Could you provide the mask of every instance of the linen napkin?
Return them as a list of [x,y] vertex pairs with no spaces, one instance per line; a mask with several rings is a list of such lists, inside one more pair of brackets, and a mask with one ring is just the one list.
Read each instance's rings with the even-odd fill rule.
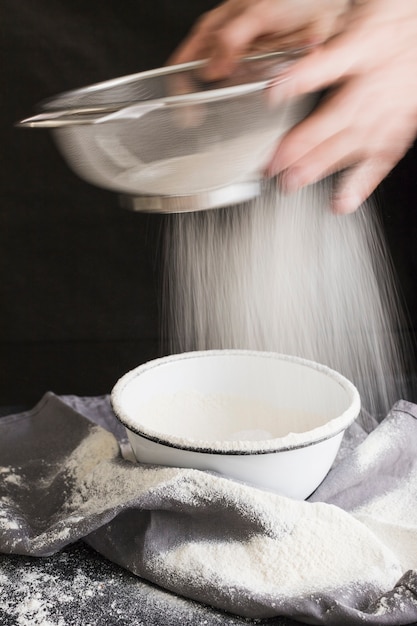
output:
[[338,460],[320,487],[306,502],[295,501],[211,473],[194,470],[145,465],[133,462],[123,428],[114,416],[107,396],[98,398],[58,397],[48,392],[33,410],[0,419],[0,553],[48,556],[81,538],[105,557],[145,579],[175,593],[247,618],[289,617],[311,624],[371,624],[400,626],[417,621],[417,405],[400,400],[387,417],[368,434],[369,423],[360,417],[347,433]]

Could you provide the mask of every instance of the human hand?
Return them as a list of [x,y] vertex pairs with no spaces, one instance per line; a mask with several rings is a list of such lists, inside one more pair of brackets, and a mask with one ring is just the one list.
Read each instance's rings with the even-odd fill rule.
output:
[[417,3],[413,0],[368,0],[353,6],[343,32],[317,48],[291,68],[288,74],[288,95],[295,95],[331,87],[327,96],[316,111],[289,132],[281,142],[268,170],[269,175],[281,173],[281,187],[289,192],[314,182],[334,172],[343,171],[334,192],[333,209],[339,213],[350,213],[360,206],[401,159],[415,140],[417,133]]
[[280,143],[267,171],[270,176],[280,174],[280,186],[289,193],[333,173],[343,171],[334,192],[333,207],[337,213],[351,213],[368,197],[405,154],[415,139],[417,132],[417,2],[413,0],[354,0],[349,11],[344,11],[346,5],[336,2],[338,9],[327,21],[314,20],[313,4],[319,6],[322,12],[331,2],[313,2],[306,0],[229,0],[202,18],[189,37],[173,56],[172,62],[183,62],[204,56],[212,57],[207,78],[230,72],[237,55],[246,53],[255,44],[263,43],[276,49],[286,45],[315,45],[311,52],[292,66],[287,73],[288,80],[280,85],[280,98],[287,89],[286,97],[328,89],[327,96],[316,110],[287,134]]
[[238,59],[253,50],[259,51],[291,49],[314,46],[326,40],[341,29],[344,14],[350,0],[227,0],[213,10],[202,16],[183,43],[174,53],[169,62],[178,64],[201,59],[208,59],[208,63],[204,70],[204,77],[209,80],[217,80],[229,75]]

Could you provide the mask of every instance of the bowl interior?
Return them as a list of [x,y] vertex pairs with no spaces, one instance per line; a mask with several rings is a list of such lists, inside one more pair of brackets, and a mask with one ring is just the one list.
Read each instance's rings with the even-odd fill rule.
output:
[[120,420],[132,431],[180,447],[188,442],[204,445],[224,441],[240,442],[273,440],[286,437],[291,433],[315,432],[311,441],[339,433],[357,416],[359,399],[355,388],[343,377],[325,367],[300,359],[267,353],[259,353],[240,351],[214,351],[169,357],[146,364],[127,374],[117,383],[112,394],[113,407]]

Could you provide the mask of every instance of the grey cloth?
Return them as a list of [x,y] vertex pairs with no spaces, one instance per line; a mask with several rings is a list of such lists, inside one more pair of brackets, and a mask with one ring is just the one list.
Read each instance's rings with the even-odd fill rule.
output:
[[[112,413],[108,397],[91,398],[57,397],[49,392],[33,410],[0,419],[0,553],[47,556],[82,538],[102,555],[143,578],[180,595],[249,618],[289,617],[311,624],[389,624],[397,626],[417,622],[417,573],[409,563],[417,565],[417,506],[409,506],[417,492],[417,406],[405,401],[398,402],[384,421],[367,434],[371,421],[358,420],[346,435],[342,451],[328,476],[308,502],[296,502],[205,472],[142,465],[130,462],[126,436]],[[324,565],[337,557],[325,543],[333,531],[327,516],[314,532],[320,532],[320,554],[312,554],[305,531],[300,540],[305,559],[303,575],[313,591],[299,595],[281,592],[272,582],[296,566],[282,546],[291,534],[299,531],[312,509],[320,522],[321,511],[328,512],[331,506],[334,526],[340,524],[340,543],[354,540],[355,528],[367,531],[370,545],[351,551],[360,572],[362,557],[371,570],[362,573],[362,583],[333,585],[332,589],[320,588],[320,582],[307,580],[317,557]],[[240,574],[235,584],[229,579],[227,558],[235,558]],[[219,565],[214,572],[209,558],[218,547]],[[258,541],[264,554],[254,554],[253,542]],[[271,566],[266,575],[264,570],[270,556]],[[404,536],[410,544],[404,554]],[[340,571],[346,571],[346,563],[340,562]],[[386,575],[391,584],[383,588]]]

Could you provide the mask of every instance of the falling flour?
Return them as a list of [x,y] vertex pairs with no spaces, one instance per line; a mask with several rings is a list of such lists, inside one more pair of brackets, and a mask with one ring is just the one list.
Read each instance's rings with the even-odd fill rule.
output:
[[379,224],[371,206],[365,206],[349,216],[336,216],[330,211],[331,185],[326,180],[287,197],[277,193],[274,186],[259,198],[246,204],[222,209],[169,216],[166,230],[164,307],[165,331],[172,352],[195,350],[237,348],[272,351],[299,356],[325,364],[342,373],[358,387],[365,409],[379,418],[384,416],[395,401],[406,394],[404,378],[407,349],[400,339],[402,315],[392,269]]

